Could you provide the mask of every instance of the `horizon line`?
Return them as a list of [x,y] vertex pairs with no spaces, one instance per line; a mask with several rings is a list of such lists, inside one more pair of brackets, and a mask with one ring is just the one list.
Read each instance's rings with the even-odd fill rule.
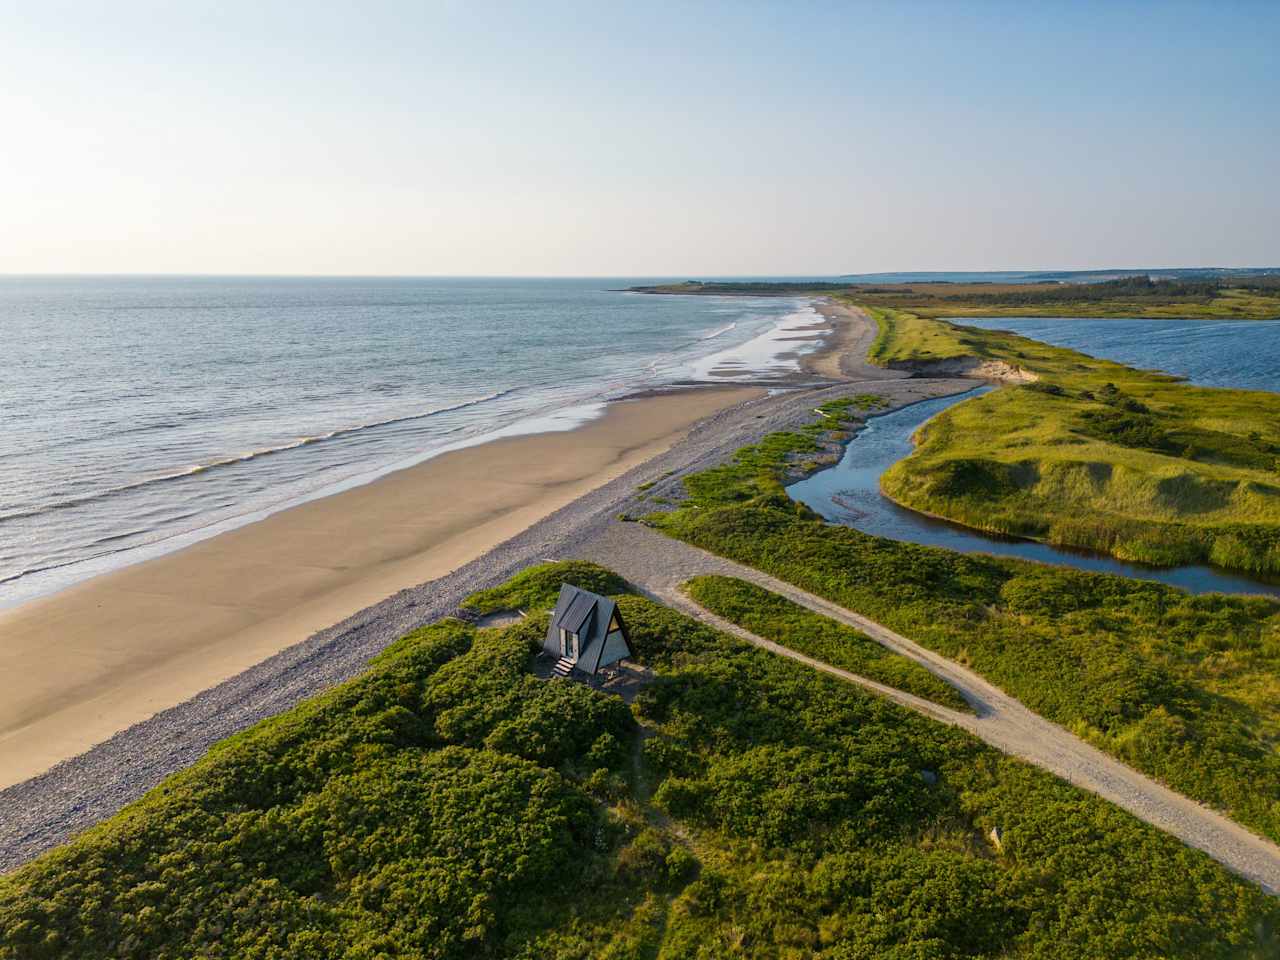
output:
[[838,280],[846,278],[904,274],[932,275],[953,274],[1130,273],[1191,270],[1244,272],[1251,271],[1280,271],[1280,265],[1251,265],[1231,266],[1216,264],[1184,266],[1087,267],[998,268],[975,269],[912,269],[833,273],[765,273],[751,274],[660,272],[637,274],[581,274],[421,273],[248,273],[226,272],[152,271],[51,271],[0,272],[0,279],[47,278],[174,278],[313,279],[503,279],[548,280],[641,279],[710,277],[720,280],[751,280],[770,279],[793,280]]

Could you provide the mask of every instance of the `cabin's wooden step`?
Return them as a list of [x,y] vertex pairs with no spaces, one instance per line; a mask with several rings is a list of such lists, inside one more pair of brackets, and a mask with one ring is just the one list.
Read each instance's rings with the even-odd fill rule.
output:
[[574,666],[574,662],[568,658],[561,658],[552,668],[553,674],[563,677],[568,677]]

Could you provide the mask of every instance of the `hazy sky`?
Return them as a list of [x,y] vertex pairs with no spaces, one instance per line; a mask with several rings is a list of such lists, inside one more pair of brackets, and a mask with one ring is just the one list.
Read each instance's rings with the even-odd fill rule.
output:
[[820,274],[877,270],[1279,264],[1280,249],[1280,3],[681,3],[482,3],[56,2],[0,2],[0,272],[683,275]]

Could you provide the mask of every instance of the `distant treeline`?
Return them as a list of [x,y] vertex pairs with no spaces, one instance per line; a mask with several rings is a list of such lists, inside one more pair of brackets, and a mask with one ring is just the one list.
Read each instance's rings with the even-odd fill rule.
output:
[[857,290],[856,286],[848,283],[825,281],[808,281],[774,282],[765,281],[717,282],[686,281],[677,283],[629,287],[628,292],[669,294],[746,295],[769,296],[790,295],[819,292],[843,292]]
[[1233,281],[1230,285],[1241,288],[1255,290],[1280,290],[1280,274],[1267,274],[1244,277]]
[[1043,303],[1143,299],[1155,299],[1163,302],[1192,300],[1207,301],[1218,295],[1224,284],[1221,280],[1154,280],[1146,276],[1136,276],[1094,283],[1068,284],[1051,287],[1038,287],[1020,290],[970,294],[965,299],[977,302],[1000,304],[1039,304]]

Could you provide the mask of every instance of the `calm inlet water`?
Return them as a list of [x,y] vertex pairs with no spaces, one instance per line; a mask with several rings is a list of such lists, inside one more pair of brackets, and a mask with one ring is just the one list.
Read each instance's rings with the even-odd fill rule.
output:
[[1199,385],[1273,391],[1280,390],[1280,321],[1119,320],[1043,318],[968,318],[957,322],[987,329],[1007,330],[1041,341],[1144,369],[1158,369],[1184,377]]
[[[831,521],[846,524],[872,534],[967,552],[980,552],[1074,566],[1083,569],[1162,581],[1195,592],[1235,592],[1280,594],[1280,586],[1196,565],[1163,570],[1124,563],[1105,556],[1065,550],[1038,543],[995,538],[903,509],[880,494],[879,480],[884,471],[911,452],[911,434],[926,420],[950,406],[990,389],[984,387],[963,395],[927,401],[872,419],[850,444],[838,465],[789,486],[788,493]],[[1280,322],[1145,321],[1001,318],[963,322],[988,328],[1003,329],[1140,367],[1164,369],[1205,385],[1270,390],[1280,388]]]
[[786,371],[796,368],[795,351],[814,344],[778,339],[778,331],[820,320],[802,300],[657,297],[614,292],[636,280],[141,278],[0,278],[0,606],[6,606],[286,506],[496,433],[570,427],[599,411],[602,400],[687,378],[716,380],[718,371]]

